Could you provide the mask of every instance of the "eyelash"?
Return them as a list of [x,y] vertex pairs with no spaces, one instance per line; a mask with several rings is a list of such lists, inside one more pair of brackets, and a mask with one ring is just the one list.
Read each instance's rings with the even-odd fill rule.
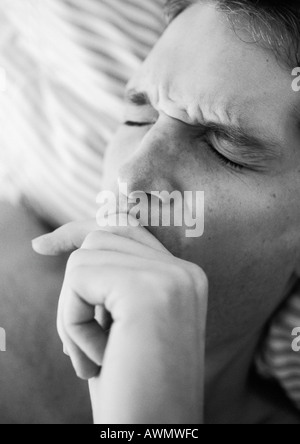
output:
[[133,127],[143,127],[152,125],[152,123],[144,122],[140,122],[126,121],[125,124],[126,126]]
[[245,168],[241,165],[229,160],[229,159],[221,154],[210,142],[206,141],[206,143],[212,153],[218,158],[221,163],[235,170],[240,171],[244,169]]
[[[231,161],[220,153],[213,145],[211,142],[206,139],[206,144],[209,148],[212,153],[216,156],[221,163],[235,170],[240,171],[244,169],[245,168],[241,165]],[[152,125],[152,123],[143,122],[139,123],[141,122],[126,121],[124,125],[131,127],[143,127]]]

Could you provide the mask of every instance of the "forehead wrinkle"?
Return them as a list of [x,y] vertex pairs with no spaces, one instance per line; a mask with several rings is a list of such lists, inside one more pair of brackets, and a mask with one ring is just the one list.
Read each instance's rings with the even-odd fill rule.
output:
[[192,97],[188,93],[184,94],[181,94],[181,88],[176,85],[170,85],[168,82],[164,87],[161,83],[158,88],[159,92],[158,94],[159,98],[159,106],[162,111],[167,108],[168,110],[168,105],[172,105],[171,106],[172,111],[175,111],[175,115],[177,114],[175,108],[180,112],[181,116],[183,115],[187,117],[186,123],[193,124],[199,121],[204,121],[203,109],[202,108],[199,101]]
[[242,123],[240,108],[236,102],[234,97],[225,99],[221,98],[221,94],[204,94],[198,101],[198,109],[204,121],[205,120],[210,120],[219,123],[241,127]]
[[[201,94],[193,95],[193,96],[187,92],[184,98],[184,94],[180,94],[180,88],[176,85],[171,89],[169,86],[166,91],[165,98],[174,104],[180,111],[185,113],[191,123],[194,124],[201,123],[208,120],[215,121],[216,123],[231,124],[237,126],[242,126],[239,109],[239,105],[235,102],[235,98],[220,99],[221,94],[210,94],[207,92]],[[163,95],[164,90],[162,89],[161,95]]]
[[[252,132],[254,136],[259,133],[259,129],[249,128],[249,122],[245,122],[240,106],[234,98],[216,99],[216,95],[203,94],[201,100],[199,97],[191,100],[191,104],[184,105],[182,99],[174,87],[172,89],[170,83],[161,82],[156,86],[149,87],[150,83],[146,82],[149,84],[139,85],[139,89],[132,88],[128,91],[136,96],[138,100],[149,102],[157,111],[163,112],[171,117],[192,125],[204,125],[209,122],[234,128],[246,134],[249,133],[249,139]],[[267,131],[261,133],[261,141],[270,146],[280,145],[279,141]],[[245,103],[242,108],[250,107],[250,103]],[[186,100],[189,100],[188,93]]]
[[176,82],[176,76],[173,80],[166,79],[164,73],[158,81],[156,75],[149,73],[142,81],[138,81],[136,87],[132,82],[129,91],[140,92],[149,97],[151,104],[157,111],[170,112],[176,116],[184,119],[188,123],[195,124],[203,122],[205,120],[213,120],[224,123],[234,123],[239,124],[239,113],[234,112],[238,107],[234,102],[234,97],[231,101],[227,98],[224,100],[216,99],[222,95],[210,94],[206,92],[202,94],[193,95],[188,91],[184,93],[181,85]]
[[184,105],[180,97],[178,97],[178,92],[174,93],[169,83],[163,84],[161,81],[156,89],[156,104],[157,111],[161,111],[175,118],[180,118],[186,120],[183,116],[186,116],[190,121],[190,118],[188,110],[188,106]]
[[[277,134],[275,130],[273,135],[271,130],[267,126],[261,127],[259,122],[251,122],[251,119],[246,117],[250,115],[250,111],[256,103],[252,100],[246,99],[244,103],[239,104],[234,96],[222,101],[213,102],[213,100],[210,101],[211,107],[208,111],[208,116],[210,119],[218,124],[223,124],[234,127],[250,135],[252,134],[270,147],[277,147],[284,144],[282,137]],[[246,109],[247,113],[244,113]],[[206,114],[205,117],[207,119]]]

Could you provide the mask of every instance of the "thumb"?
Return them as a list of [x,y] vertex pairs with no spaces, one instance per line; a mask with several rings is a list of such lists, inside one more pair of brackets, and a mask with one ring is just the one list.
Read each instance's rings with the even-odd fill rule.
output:
[[95,219],[91,219],[87,221],[71,222],[59,228],[53,232],[39,237],[32,241],[32,247],[35,252],[42,255],[56,256],[71,252],[80,248],[86,237],[90,232],[100,230]]

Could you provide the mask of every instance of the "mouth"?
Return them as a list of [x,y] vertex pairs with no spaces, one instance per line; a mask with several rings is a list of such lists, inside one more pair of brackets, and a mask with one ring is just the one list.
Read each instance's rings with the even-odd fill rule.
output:
[[129,230],[126,235],[133,236],[134,239],[139,239],[140,242],[150,245],[155,249],[162,250],[162,248],[167,252],[172,254],[177,257],[181,257],[182,251],[182,247],[179,234],[174,233],[174,227],[164,227],[160,225],[152,225],[149,221],[148,217],[145,217],[145,221],[140,217],[138,217],[143,215],[133,210],[135,205],[130,205],[125,209],[120,207],[120,205],[106,206],[101,212],[101,216],[97,218],[98,225],[106,228],[109,227],[115,228],[116,227],[129,227],[134,228],[135,235]]
[[101,218],[97,218],[98,223],[100,226],[103,224],[107,226],[116,227],[124,227],[129,226],[134,227],[143,226],[138,219],[133,216],[129,211],[121,210],[115,208],[113,209],[107,209],[101,216]]

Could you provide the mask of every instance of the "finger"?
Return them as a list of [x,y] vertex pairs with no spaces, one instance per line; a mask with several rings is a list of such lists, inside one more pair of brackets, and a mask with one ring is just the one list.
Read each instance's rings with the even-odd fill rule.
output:
[[70,358],[71,362],[76,374],[80,379],[87,380],[91,379],[95,377],[99,374],[100,370],[100,366],[87,357],[84,353],[72,340],[67,333],[60,318],[57,322],[57,327],[60,338],[63,344],[63,349],[68,351],[64,353]]
[[102,366],[104,354],[108,340],[108,336],[101,327],[95,320],[95,308],[86,302],[75,292],[69,294],[65,301],[63,317],[63,324],[66,332],[70,338],[89,360],[96,364],[98,367]]
[[96,364],[83,353],[80,349],[75,343],[65,336],[64,343],[64,347],[68,348],[68,354],[77,377],[83,380],[88,380],[94,378],[98,376],[102,366]]
[[[132,239],[128,237],[120,237],[120,235],[115,234],[111,232],[107,232],[99,230],[88,234],[83,243],[81,248],[85,250],[94,251],[92,250],[118,252],[132,256],[137,256],[143,258],[153,259],[157,259],[157,249],[153,249],[153,244],[149,245]],[[166,260],[170,260],[169,257],[172,254],[168,252],[162,247],[161,252],[166,254]]]
[[[170,255],[169,251],[144,227],[141,226],[136,219],[134,219],[131,215],[125,214],[119,214],[118,216],[119,218],[118,223],[116,226],[114,215],[110,215],[105,219],[105,223],[102,224],[101,229],[99,226],[97,231],[110,233],[123,238],[130,239],[158,251],[164,252]],[[93,249],[92,243],[89,243],[89,247]],[[84,249],[85,248],[89,249],[85,245]]]
[[[76,343],[76,335],[74,335],[74,339],[71,338],[67,330],[64,320],[64,313],[69,310],[68,300],[71,300],[72,292],[68,283],[68,277],[66,277],[63,286],[59,301],[57,321],[57,330],[62,341],[64,350],[70,358],[75,371],[78,377],[81,379],[87,380],[93,378],[98,375],[102,364],[102,357],[103,357],[106,345],[106,337],[103,343],[103,349],[97,351],[97,356],[89,356],[84,352],[88,350],[85,345],[90,343],[88,341],[81,344]],[[93,317],[94,310],[91,310],[89,317]],[[102,331],[102,337],[106,336],[103,331]]]
[[[111,335],[115,330],[116,332],[121,320],[123,325],[130,320],[130,322],[138,316],[145,314],[144,307],[145,298],[149,300],[153,299],[153,293],[148,284],[135,279],[137,271],[132,269],[118,266],[81,266],[71,271],[68,277],[68,282],[72,291],[71,296],[66,298],[64,309],[63,323],[67,336],[90,358],[92,362],[96,362],[100,366],[105,358],[106,344],[107,336],[103,341],[103,331],[95,322],[93,318],[94,306],[103,305],[111,314],[114,322]],[[79,377],[86,371],[85,367],[85,362],[80,361],[81,355],[75,350],[71,351],[72,363]],[[101,361],[97,360],[101,357]]]
[[[80,280],[81,269],[89,267],[94,270],[96,267],[98,270],[98,275],[104,278],[103,273],[104,267],[121,268],[134,272],[136,277],[142,271],[149,271],[154,268],[162,269],[164,262],[159,260],[155,257],[152,260],[144,257],[139,257],[121,252],[113,251],[91,250],[80,249],[72,253],[67,266],[67,270],[66,274],[68,278],[68,285],[72,286],[72,280],[78,275]],[[120,276],[116,275],[112,282],[114,282]],[[92,305],[102,304],[100,299],[98,302]],[[100,291],[103,289],[98,287],[97,289]],[[90,285],[94,285],[92,281]],[[77,289],[72,287],[75,291]],[[95,280],[97,277],[95,274]]]
[[80,248],[87,234],[98,229],[99,229],[95,219],[82,222],[72,222],[59,228],[52,233],[41,236],[32,241],[32,246],[35,252],[42,255],[57,256],[61,254],[68,253],[77,249]]
[[80,248],[84,240],[89,233],[95,231],[103,231],[112,233],[122,237],[128,238],[149,246],[158,251],[163,251],[168,254],[170,254],[166,248],[147,230],[139,225],[137,227],[137,222],[132,216],[124,214],[119,214],[119,225],[117,226],[113,224],[111,214],[106,220],[106,225],[99,227],[97,223],[94,219],[82,222],[72,222],[61,227],[52,233],[44,235],[33,240],[32,243],[33,250],[42,255],[57,256],[61,254],[68,253]]
[[[129,263],[128,257],[124,256],[128,265],[124,265],[124,259],[120,259],[118,264],[115,259],[109,261],[109,265],[103,260],[99,259],[99,264],[93,264],[83,265],[76,267],[70,272],[69,279],[70,286],[74,293],[87,304],[94,307],[102,304],[110,314],[114,323],[118,317],[114,309],[114,304],[119,301],[127,303],[126,310],[130,308],[132,303],[133,310],[138,305],[137,302],[148,296],[153,297],[152,291],[148,291],[149,287],[147,280],[136,279],[138,274],[146,269],[136,262],[141,262],[140,259],[134,263]],[[82,319],[80,312],[72,312],[72,322],[74,324]],[[160,270],[163,274],[162,266]],[[66,314],[69,311],[65,310]]]
[[99,305],[95,307],[95,319],[97,322],[102,328],[104,332],[109,333],[112,326],[113,322],[111,315],[108,312],[103,305]]

